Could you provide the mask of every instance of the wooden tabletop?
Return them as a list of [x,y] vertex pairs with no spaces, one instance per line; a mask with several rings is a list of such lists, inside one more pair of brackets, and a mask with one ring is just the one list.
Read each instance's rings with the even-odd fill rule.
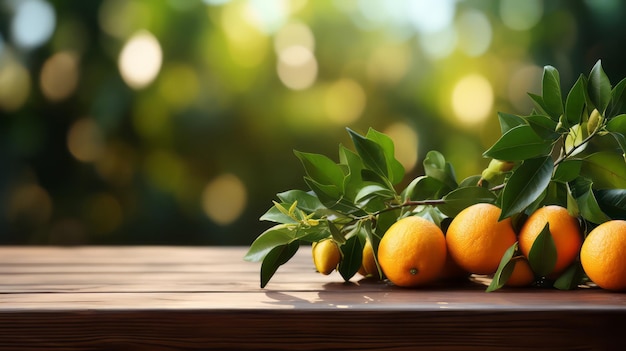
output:
[[485,286],[474,283],[435,286],[417,289],[398,288],[386,283],[355,278],[346,284],[336,272],[326,277],[314,271],[309,248],[303,247],[290,262],[280,268],[266,288],[259,288],[259,264],[242,261],[246,247],[2,247],[0,251],[0,350],[239,350],[254,349],[277,350],[413,350],[417,348],[441,350],[626,350],[626,336],[621,332],[626,321],[626,294],[609,292],[595,288],[563,292],[549,289],[506,289],[490,293],[484,292]]

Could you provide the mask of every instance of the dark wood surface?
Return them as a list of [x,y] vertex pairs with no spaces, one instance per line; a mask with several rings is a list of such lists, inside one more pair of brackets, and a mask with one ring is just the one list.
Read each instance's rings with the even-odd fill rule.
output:
[[357,277],[345,284],[336,272],[327,277],[314,272],[308,248],[301,248],[295,258],[280,268],[265,290],[259,287],[259,264],[242,261],[247,248],[187,247],[85,247],[69,248],[47,247],[0,247],[0,350],[207,350],[211,349],[314,350],[332,349],[343,350],[626,350],[626,294],[589,288],[566,292],[544,289],[506,289],[491,293],[484,292],[485,286],[477,283],[441,284],[419,289],[406,289]]

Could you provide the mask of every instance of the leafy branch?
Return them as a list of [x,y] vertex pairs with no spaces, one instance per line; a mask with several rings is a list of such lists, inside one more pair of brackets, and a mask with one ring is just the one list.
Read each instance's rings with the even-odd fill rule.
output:
[[[360,250],[368,240],[375,249],[388,228],[399,219],[408,216],[422,216],[441,226],[443,221],[454,217],[462,210],[476,203],[494,203],[502,209],[501,219],[509,217],[522,218],[543,205],[556,204],[565,207],[589,229],[609,219],[626,219],[626,161],[626,116],[624,109],[626,78],[613,87],[598,61],[588,76],[581,75],[563,100],[558,70],[550,66],[544,67],[541,95],[528,94],[535,106],[529,115],[498,114],[502,136],[482,155],[492,160],[483,173],[458,181],[452,165],[437,151],[429,151],[423,161],[425,174],[414,179],[403,189],[396,189],[405,176],[403,166],[394,158],[394,144],[388,136],[373,129],[363,135],[347,129],[355,150],[339,145],[338,163],[325,155],[293,151],[304,167],[307,190],[290,190],[277,194],[278,199],[260,220],[276,223],[256,238],[245,257],[248,261],[261,261],[261,287],[265,286],[280,266],[293,256],[302,243],[312,243],[331,238],[340,246],[350,245],[350,249],[342,250],[342,276],[346,281],[356,274],[361,257]],[[489,291],[499,289],[512,273],[511,262],[519,256],[516,245],[503,258]],[[556,254],[549,244],[552,235],[546,228],[542,253],[531,254],[531,266],[539,267],[542,262],[551,262]],[[575,286],[582,275],[573,268],[554,284],[559,288]]]

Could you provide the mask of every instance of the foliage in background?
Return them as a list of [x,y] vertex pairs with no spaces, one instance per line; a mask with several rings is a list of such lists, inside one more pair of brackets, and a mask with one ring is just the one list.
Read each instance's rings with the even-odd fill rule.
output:
[[[588,76],[581,75],[567,95],[562,92],[559,73],[553,66],[545,66],[543,73],[541,95],[529,94],[536,107],[527,115],[499,114],[502,135],[483,155],[494,160],[482,175],[477,175],[458,181],[452,165],[438,151],[430,151],[424,161],[425,174],[416,178],[400,192],[396,187],[404,176],[404,171],[394,157],[394,144],[387,136],[373,129],[362,135],[348,129],[356,152],[340,145],[338,163],[323,155],[295,151],[306,172],[304,179],[310,191],[292,190],[278,194],[278,200],[260,219],[278,223],[264,232],[252,243],[245,259],[252,261],[261,261],[261,287],[265,286],[279,267],[293,256],[302,242],[316,242],[332,237],[340,246],[342,258],[337,270],[346,281],[357,273],[361,263],[363,246],[368,239],[375,249],[389,226],[401,218],[415,215],[427,218],[445,229],[446,222],[468,206],[481,202],[494,203],[502,209],[501,219],[511,217],[518,229],[528,215],[544,205],[557,205],[567,208],[571,215],[579,218],[585,234],[598,225],[612,219],[626,219],[626,105],[626,78],[613,86],[598,61]],[[547,225],[530,250],[529,262],[538,279],[560,289],[572,289],[584,279],[580,263],[576,262],[554,281],[546,282],[545,276],[553,270],[556,260],[556,248]],[[493,291],[502,287],[512,272],[518,252],[517,242],[505,254],[488,290]]]
[[[626,76],[625,26],[626,4],[618,0],[441,1],[171,0],[104,0],[82,1],[36,0],[0,0],[0,244],[119,244],[248,245],[268,224],[255,220],[267,209],[266,199],[285,188],[304,188],[298,158],[291,155],[290,149],[334,153],[337,143],[352,144],[344,126],[365,132],[370,126],[392,137],[397,150],[408,154],[407,177],[396,186],[407,187],[406,181],[424,173],[424,159],[432,171],[438,161],[428,150],[440,150],[461,178],[483,169],[481,153],[499,137],[497,111],[527,112],[532,102],[524,97],[526,91],[538,92],[542,66],[549,62],[559,67],[563,84],[572,85],[578,72],[587,71],[599,57],[606,71],[615,76]],[[138,36],[161,48],[161,66],[151,82],[140,88],[125,81],[120,64],[121,52]],[[469,128],[458,119],[458,112],[472,112],[453,107],[454,96],[462,103],[484,101],[480,114],[489,118]],[[285,77],[297,77],[300,67],[317,74],[307,88],[284,84]],[[40,35],[39,45],[21,45],[17,29]],[[457,86],[473,92],[483,91],[481,100],[455,93]],[[34,15],[49,14],[43,22],[19,9],[34,9]],[[439,23],[438,31],[424,26]],[[445,28],[436,19],[448,19]],[[425,12],[411,6],[427,6]]]

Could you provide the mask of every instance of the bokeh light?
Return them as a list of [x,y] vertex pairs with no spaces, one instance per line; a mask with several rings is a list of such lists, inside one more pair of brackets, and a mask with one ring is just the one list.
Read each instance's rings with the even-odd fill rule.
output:
[[0,154],[0,244],[192,244],[247,245],[269,224],[258,220],[277,193],[290,189],[305,189],[301,167],[292,149],[337,157],[337,144],[353,146],[345,128],[364,131],[371,127],[389,135],[395,143],[395,154],[410,176],[421,173],[423,157],[430,150],[441,151],[460,177],[479,173],[486,164],[482,154],[500,135],[497,112],[530,114],[534,106],[527,93],[541,93],[542,66],[553,65],[559,70],[562,88],[570,88],[580,73],[587,73],[599,58],[614,85],[626,75],[624,46],[626,3],[618,0],[586,1],[500,0],[493,1],[363,0],[168,0],[164,1],[120,0],[82,1],[8,0],[0,6]]
[[227,173],[219,176],[209,182],[205,187],[202,193],[202,207],[209,218],[218,224],[224,226],[230,224],[240,216],[245,208],[247,203],[247,193],[246,188],[242,181],[237,176]]
[[39,0],[22,0],[13,2],[15,6],[15,14],[11,23],[11,30],[13,41],[19,46],[26,49],[32,49],[42,45],[50,38],[55,28],[56,22],[56,15],[52,6],[47,1]]
[[67,134],[67,148],[73,157],[82,162],[92,162],[97,160],[103,152],[104,146],[104,137],[100,128],[94,119],[87,117],[74,121]]
[[10,57],[5,57],[5,59],[0,61],[0,109],[6,111],[10,112],[18,110],[25,103],[29,96],[31,88],[31,79],[29,71],[18,61]]
[[78,84],[79,76],[78,68],[79,64],[77,54],[70,52],[60,52],[55,54],[46,60],[43,65],[40,76],[40,84],[43,94],[51,101],[59,101],[68,98],[75,90]]
[[277,66],[277,73],[282,83],[287,87],[294,90],[302,90],[311,86],[315,81],[318,71],[317,61],[310,49],[299,45],[294,45],[283,49],[279,54],[279,60]]
[[160,45],[156,37],[149,32],[145,31],[140,31],[131,37],[124,46],[120,54],[118,63],[120,72],[125,82],[131,87],[135,89],[140,89],[151,83],[156,77],[161,67],[162,61],[162,53]]
[[470,74],[458,81],[454,87],[452,93],[452,105],[454,113],[460,123],[469,126],[474,126],[483,122],[489,117],[493,107],[494,99],[493,89],[490,82],[484,76],[477,74]]
[[483,12],[476,10],[469,10],[462,13],[458,18],[457,25],[459,36],[459,41],[458,46],[464,53],[471,57],[476,57],[485,53],[489,48],[493,37],[491,24],[488,18]]
[[324,105],[326,114],[331,122],[338,125],[349,125],[357,121],[364,111],[366,104],[366,96],[362,87],[356,81],[349,79],[341,79],[331,84],[326,93],[324,99]]
[[504,24],[511,29],[521,31],[530,29],[538,23],[543,14],[543,0],[526,0],[522,1],[514,0],[500,0],[500,16]]

